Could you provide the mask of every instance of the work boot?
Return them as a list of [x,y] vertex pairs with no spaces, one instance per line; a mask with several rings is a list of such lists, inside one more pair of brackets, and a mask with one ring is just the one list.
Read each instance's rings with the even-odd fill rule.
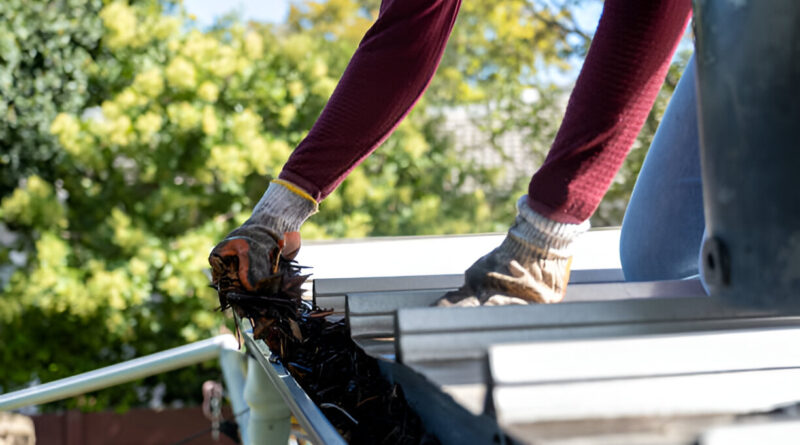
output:
[[474,263],[465,273],[465,282],[460,289],[448,293],[435,303],[438,307],[456,306],[465,307],[485,305],[500,305],[560,302],[564,297],[569,279],[571,260],[571,247],[574,240],[589,228],[588,221],[581,224],[569,224],[556,222],[542,216],[530,208],[525,194],[517,202],[518,216],[501,245]]

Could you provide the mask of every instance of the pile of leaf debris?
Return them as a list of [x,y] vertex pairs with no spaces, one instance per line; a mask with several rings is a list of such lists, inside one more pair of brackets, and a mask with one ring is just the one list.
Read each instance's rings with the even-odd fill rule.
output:
[[316,308],[301,299],[301,286],[308,276],[301,275],[302,267],[282,257],[272,286],[257,293],[244,293],[216,283],[222,309],[232,307],[240,317],[251,319],[254,327],[254,337],[265,341],[273,352],[278,355],[286,368],[321,409],[346,441],[353,444],[438,444],[436,438],[426,432],[419,417],[409,406],[400,387],[387,382],[381,373],[376,360],[368,356],[352,342],[345,321],[328,321],[330,313]]

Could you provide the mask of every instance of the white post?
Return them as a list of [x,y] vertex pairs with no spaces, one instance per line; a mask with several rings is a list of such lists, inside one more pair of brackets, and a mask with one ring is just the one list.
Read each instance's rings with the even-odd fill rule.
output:
[[250,445],[264,445],[287,444],[291,428],[290,419],[291,413],[281,396],[257,361],[251,357],[248,360],[248,368],[244,392],[244,398],[250,408],[250,416],[247,431],[250,441]]
[[248,410],[248,406],[244,398],[245,379],[244,374],[244,355],[240,350],[224,348],[220,350],[220,363],[227,392],[239,429],[243,445],[251,445],[248,433],[248,427],[250,414]]

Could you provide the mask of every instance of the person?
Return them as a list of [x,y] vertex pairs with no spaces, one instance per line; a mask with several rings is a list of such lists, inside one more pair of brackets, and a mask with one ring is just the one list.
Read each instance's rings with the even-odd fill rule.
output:
[[[463,306],[559,302],[563,297],[568,283],[573,241],[589,228],[589,218],[597,208],[646,119],[663,82],[675,49],[683,34],[692,10],[690,0],[664,0],[641,2],[630,0],[606,0],[596,33],[569,100],[563,121],[544,163],[532,177],[527,195],[518,198],[517,217],[500,246],[480,258],[465,273],[464,286],[442,298],[438,304]],[[460,0],[383,0],[375,23],[366,33],[324,110],[308,134],[291,155],[278,178],[271,183],[247,221],[228,235],[211,251],[212,276],[224,274],[219,265],[234,260],[238,266],[234,284],[250,292],[270,276],[276,251],[290,257],[300,248],[299,230],[304,221],[318,211],[318,203],[333,191],[349,173],[387,138],[425,91],[439,63],[460,6]],[[643,218],[625,217],[630,228]]]
[[642,166],[623,219],[620,237],[620,258],[626,281],[650,281],[700,278],[701,283],[705,286],[700,270],[700,255],[702,243],[706,236],[703,201],[695,77],[695,57],[692,55],[672,95]]

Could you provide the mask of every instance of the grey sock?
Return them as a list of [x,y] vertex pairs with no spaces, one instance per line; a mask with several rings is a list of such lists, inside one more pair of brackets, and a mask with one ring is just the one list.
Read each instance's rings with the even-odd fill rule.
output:
[[548,219],[531,209],[527,202],[527,195],[523,195],[517,202],[518,214],[515,223],[508,232],[508,238],[512,238],[519,243],[547,254],[564,257],[570,256],[572,244],[577,237],[587,231],[590,226],[589,220],[579,224],[562,223]]
[[291,190],[281,183],[272,182],[256,206],[251,216],[244,225],[253,224],[263,225],[280,233],[298,231],[305,220],[318,211],[318,204],[311,199]]

